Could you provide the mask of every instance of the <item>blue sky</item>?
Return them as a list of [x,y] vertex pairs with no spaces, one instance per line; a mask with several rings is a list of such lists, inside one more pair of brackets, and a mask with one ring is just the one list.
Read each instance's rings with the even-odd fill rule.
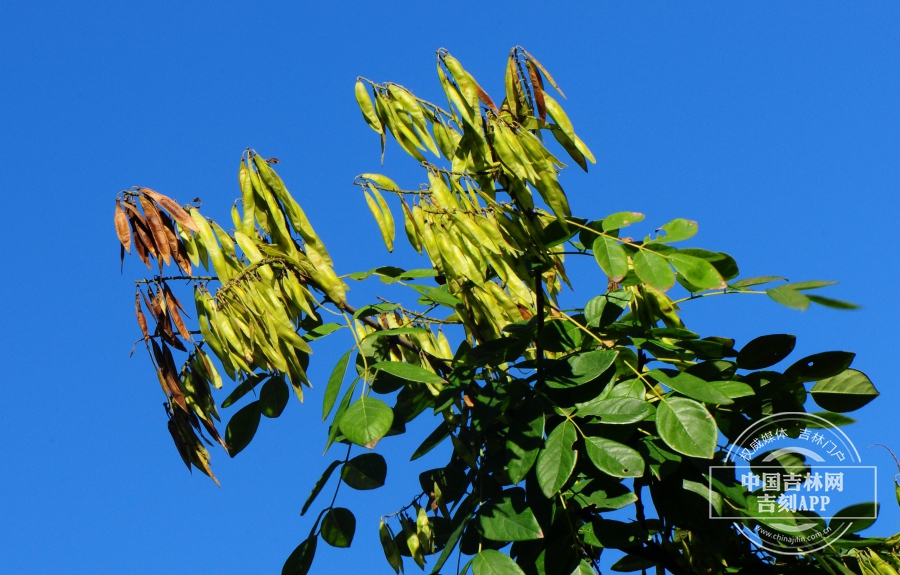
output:
[[[423,179],[414,162],[393,144],[381,169],[377,137],[363,122],[352,95],[356,75],[401,83],[425,98],[442,98],[434,71],[435,49],[448,48],[498,101],[507,50],[521,43],[548,68],[569,96],[563,106],[599,161],[589,174],[568,170],[561,179],[576,213],[594,218],[625,209],[647,213],[647,232],[677,216],[700,221],[694,244],[735,255],[745,276],[775,274],[795,279],[833,279],[842,282],[829,295],[861,302],[865,309],[851,313],[815,308],[801,314],[760,298],[716,298],[691,303],[684,313],[689,326],[707,335],[730,335],[742,343],[762,333],[796,333],[797,355],[828,350],[857,351],[855,366],[869,374],[883,396],[857,413],[863,421],[847,429],[867,463],[879,465],[884,513],[872,532],[893,533],[900,517],[891,495],[893,469],[888,453],[864,448],[877,440],[900,450],[895,366],[899,248],[894,238],[900,209],[900,5],[884,2],[615,3],[611,2],[397,3],[19,3],[0,24],[0,124],[3,207],[0,241],[6,272],[0,275],[0,353],[6,402],[0,418],[0,564],[4,573],[276,573],[313,521],[298,514],[303,498],[330,458],[321,457],[326,428],[318,423],[322,384],[300,405],[293,401],[279,420],[265,421],[252,445],[235,459],[213,452],[221,490],[200,474],[187,475],[166,432],[161,395],[144,352],[128,355],[138,335],[133,314],[133,278],[143,272],[134,258],[120,275],[112,218],[114,193],[135,184],[150,187],[183,201],[202,196],[205,214],[224,222],[236,196],[239,153],[248,146],[281,159],[279,171],[308,214],[344,273],[383,264],[421,267],[408,250],[384,253],[376,227],[352,180],[357,173],[380,171],[411,187]],[[313,574],[348,569],[387,574],[376,538],[377,517],[410,500],[420,467],[404,463],[419,439],[385,441],[389,486],[376,493],[341,492],[341,504],[360,511],[358,533],[351,552],[320,546]],[[310,375],[320,384],[349,343],[340,337],[317,346]],[[605,281],[595,265],[571,264],[583,302]],[[377,291],[354,285],[353,298],[363,303]],[[422,465],[442,463],[440,453]],[[432,421],[412,430],[431,431]]]

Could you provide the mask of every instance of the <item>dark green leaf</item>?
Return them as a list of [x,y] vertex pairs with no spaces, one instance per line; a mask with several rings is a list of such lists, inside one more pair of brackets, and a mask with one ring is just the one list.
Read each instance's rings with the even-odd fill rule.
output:
[[766,290],[767,295],[776,302],[791,308],[803,311],[809,307],[810,301],[807,296],[789,287],[785,284],[776,288],[770,288]]
[[[579,328],[572,322],[560,320],[554,320],[546,323],[539,336],[539,340],[543,348],[547,351],[562,352],[566,352],[578,349],[581,345],[583,338],[583,334]],[[481,344],[477,349],[485,346],[485,344]]]
[[806,424],[808,428],[821,428],[826,429],[832,426],[837,426],[837,427],[849,425],[856,423],[857,420],[839,413],[828,411],[826,412],[816,412],[809,414],[826,420],[826,422],[819,422],[815,420],[810,421]]
[[570,575],[595,575],[595,571],[591,566],[586,560],[582,559],[579,563],[575,570]]
[[657,240],[669,243],[686,240],[694,236],[698,230],[698,226],[697,222],[681,218],[677,218],[659,228],[667,233]]
[[606,217],[602,222],[602,229],[605,231],[609,231],[623,228],[643,220],[645,215],[637,212],[617,212]]
[[282,570],[282,575],[306,575],[309,571],[315,554],[317,543],[317,535],[311,534],[308,538],[295,549],[288,558],[285,563]]
[[787,281],[787,279],[779,276],[758,276],[756,277],[748,278],[731,283],[730,287],[737,289],[743,289],[777,281]]
[[773,334],[755,338],[746,344],[738,353],[737,362],[739,368],[750,370],[757,370],[772,366],[783,360],[793,351],[796,341],[796,336],[788,334]]
[[657,409],[657,428],[663,440],[671,447],[680,453],[693,457],[712,458],[716,446],[718,431],[715,421],[703,405],[689,399],[684,398],[670,397],[661,402]]
[[290,390],[283,377],[277,376],[269,379],[263,386],[260,392],[259,406],[261,414],[271,418],[276,418],[280,416],[287,404],[290,394]]
[[323,421],[328,417],[333,407],[339,393],[348,365],[350,357],[354,350],[352,348],[341,357],[335,366],[330,376],[324,393],[323,406]]
[[608,236],[598,236],[592,243],[594,256],[599,266],[608,277],[610,281],[617,282],[624,278],[628,271],[628,259],[625,251],[618,241]]
[[586,352],[582,352],[570,355],[550,369],[546,379],[548,387],[555,388],[561,388],[583,384],[595,379],[613,365],[618,354],[616,350],[593,350]]
[[578,453],[571,448],[577,438],[576,430],[572,421],[566,420],[561,423],[551,432],[538,456],[536,471],[538,482],[542,491],[547,498],[551,498],[559,491],[569,478],[574,469]]
[[592,246],[594,241],[600,235],[589,230],[603,231],[602,222],[601,220],[594,220],[585,224],[585,227],[590,229],[579,228],[579,233],[578,240],[581,245],[586,248]]
[[627,554],[610,566],[610,570],[616,572],[625,572],[646,571],[656,566],[656,563],[648,559],[645,559],[631,554]]
[[714,289],[727,287],[725,282],[720,274],[712,264],[703,259],[684,254],[683,252],[676,252],[668,256],[668,260],[675,268],[689,283],[701,289]]
[[433,384],[441,384],[445,383],[444,379],[434,373],[415,365],[399,362],[380,362],[369,368],[373,371],[380,370],[405,380]]
[[628,397],[618,397],[601,399],[578,405],[577,415],[581,417],[592,416],[600,417],[601,423],[612,424],[629,424],[644,420],[653,412],[652,406],[644,400]]
[[488,549],[480,552],[475,556],[472,562],[473,575],[525,575],[521,568],[508,556],[495,550]]
[[834,532],[839,536],[847,535],[861,531],[873,525],[878,515],[880,508],[879,504],[875,502],[868,502],[852,505],[840,510],[834,516],[829,524],[830,530]]
[[229,456],[234,457],[248,445],[253,438],[259,425],[261,414],[258,400],[254,401],[241,409],[233,416],[227,425],[225,436],[225,441],[228,446]]
[[345,548],[351,545],[355,532],[356,520],[352,512],[345,508],[332,508],[325,515],[321,523],[320,532],[323,540],[334,547]]
[[348,407],[340,419],[339,424],[341,433],[352,443],[371,448],[388,432],[393,422],[393,411],[382,401],[376,398],[362,397]]
[[338,460],[334,460],[327,468],[316,482],[312,490],[304,504],[299,515],[304,515],[308,510],[310,506],[324,487],[334,471],[342,462]]
[[718,404],[730,404],[734,402],[714,385],[690,374],[669,369],[649,371],[647,375],[655,379],[664,385],[684,395],[705,403]]
[[379,488],[384,485],[387,471],[387,465],[385,459],[380,454],[374,453],[365,453],[357,456],[349,460],[342,469],[341,478],[344,482],[352,488],[359,490],[367,490]]
[[585,442],[585,447],[589,458],[597,468],[605,473],[614,477],[639,477],[643,475],[644,469],[644,461],[638,452],[631,448],[615,441],[600,437],[586,437]]
[[493,498],[478,511],[481,533],[487,538],[496,541],[523,541],[543,538],[544,534],[531,509],[525,501],[525,491],[521,488],[512,488]]
[[221,404],[221,408],[227,408],[236,402],[252,390],[262,381],[267,377],[269,377],[269,373],[264,373],[260,374],[253,374],[246,379],[233,390],[225,399]]
[[786,283],[779,287],[786,287],[795,290],[806,290],[817,289],[834,285],[838,283],[834,281],[814,280],[809,280],[809,281]]
[[811,301],[820,305],[836,309],[851,310],[861,309],[859,305],[853,303],[821,296],[809,294],[806,297]]
[[635,272],[642,281],[665,292],[675,284],[675,276],[666,258],[658,253],[646,249],[642,249],[635,254],[633,258]]
[[864,406],[877,397],[879,393],[866,375],[854,369],[847,369],[838,375],[820,380],[811,388],[810,393],[815,403],[827,410],[840,413],[853,411]]
[[425,455],[442,442],[450,435],[450,428],[446,422],[442,422],[438,426],[420,445],[411,456],[410,460],[413,461]]
[[784,371],[784,375],[787,379],[804,382],[815,381],[836,376],[844,372],[853,361],[855,354],[850,352],[833,351],[814,354],[797,361]]
[[544,427],[544,415],[538,399],[533,398],[524,404],[521,410],[517,413],[510,426],[510,430],[506,443],[508,458],[507,470],[512,483],[516,484],[523,480],[534,464],[542,443]]

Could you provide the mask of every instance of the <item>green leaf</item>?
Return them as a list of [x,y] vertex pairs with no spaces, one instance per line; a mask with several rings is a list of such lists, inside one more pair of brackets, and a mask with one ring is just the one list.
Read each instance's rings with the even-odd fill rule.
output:
[[608,231],[624,228],[634,223],[638,223],[644,219],[645,215],[637,212],[618,212],[605,217],[602,222],[602,231]]
[[343,508],[332,508],[327,511],[321,523],[320,532],[324,541],[333,546],[339,548],[346,548],[351,545],[355,532],[356,520],[353,514],[349,509]]
[[303,506],[300,513],[301,516],[305,515],[311,505],[315,500],[328,481],[331,475],[334,471],[342,462],[338,460],[334,460],[318,479]]
[[793,351],[796,341],[796,336],[788,334],[772,334],[758,337],[747,343],[738,353],[737,362],[739,368],[750,370],[763,369],[775,365],[784,359]]
[[541,539],[544,535],[540,526],[531,509],[525,501],[525,490],[521,488],[511,488],[494,497],[478,511],[481,533],[489,539],[496,541],[523,541]]
[[325,390],[323,402],[323,414],[322,419],[324,422],[333,408],[340,390],[348,365],[350,357],[355,348],[346,352],[339,360],[335,366],[330,376]]
[[584,384],[596,378],[613,365],[618,354],[616,350],[592,350],[592,351],[576,353],[565,358],[550,369],[546,379],[547,385],[552,388],[562,388]]
[[308,538],[295,549],[288,558],[285,563],[282,570],[282,575],[305,575],[309,572],[315,553],[317,545],[317,535],[311,534]]
[[260,392],[259,406],[261,414],[271,418],[276,418],[280,416],[287,404],[290,394],[290,389],[282,376],[270,378],[263,386]]
[[861,309],[861,306],[853,303],[826,297],[811,294],[806,296],[811,301],[820,305],[836,309],[851,310]]
[[594,256],[599,266],[608,277],[610,281],[617,282],[624,278],[628,271],[628,261],[627,254],[618,241],[608,236],[598,236],[592,244]]
[[877,397],[879,393],[866,375],[854,369],[846,369],[841,374],[818,381],[809,392],[816,404],[832,412],[845,413],[861,408]]
[[661,402],[657,409],[657,417],[656,422],[658,431],[663,440],[676,451],[685,455],[710,459],[714,455],[718,432],[715,421],[703,405],[692,400],[684,398],[670,397]]
[[305,341],[310,342],[320,338],[326,336],[335,331],[342,329],[345,326],[335,323],[326,323],[309,330],[302,337]]
[[506,449],[508,457],[507,471],[511,482],[516,484],[523,480],[534,464],[541,447],[544,429],[544,415],[538,400],[534,398],[524,404],[511,423],[506,443]]
[[824,352],[808,356],[794,363],[783,373],[787,379],[803,382],[816,381],[836,376],[843,373],[851,364],[856,355],[851,352],[832,351],[834,352]]
[[227,425],[225,436],[225,441],[228,446],[228,452],[231,457],[234,457],[250,443],[254,436],[259,424],[261,415],[259,401],[254,401],[236,412]]
[[370,370],[375,371],[380,370],[397,377],[409,381],[413,381],[422,383],[439,384],[445,383],[444,379],[434,373],[415,365],[399,362],[380,362],[370,367]]
[[627,308],[633,297],[631,290],[618,290],[595,297],[588,301],[584,308],[584,313],[589,327],[604,327],[615,321]]
[[642,249],[633,256],[634,268],[637,276],[644,282],[663,291],[670,289],[675,284],[675,275],[665,257],[653,251],[645,249]]
[[538,456],[536,471],[538,482],[542,491],[547,498],[551,498],[559,491],[569,478],[574,469],[577,458],[577,453],[572,447],[577,437],[576,429],[571,421],[566,420],[561,423],[551,432]]
[[720,391],[730,398],[733,399],[755,395],[755,392],[753,388],[747,384],[736,381],[718,381],[713,385]]
[[697,222],[681,218],[677,218],[659,228],[667,233],[656,241],[669,243],[681,241],[688,239],[696,235],[698,228]]
[[586,560],[582,559],[570,575],[595,575],[595,571],[591,566]]
[[629,554],[627,554],[610,566],[610,570],[616,572],[626,572],[647,571],[657,565],[653,561]]
[[835,532],[841,536],[859,532],[873,525],[876,520],[879,513],[880,507],[877,502],[866,502],[849,506],[837,512],[829,523],[830,530]]
[[667,369],[651,370],[648,375],[664,385],[684,395],[705,403],[716,404],[730,404],[734,402],[714,385],[688,373]]
[[387,560],[396,573],[399,574],[402,569],[402,560],[396,544],[395,544],[393,535],[385,522],[381,519],[379,526],[379,538],[381,543]]
[[446,291],[441,289],[415,284],[409,284],[409,287],[419,292],[427,300],[434,303],[448,307],[452,309],[463,303],[461,300],[450,294]]
[[711,264],[719,273],[725,281],[729,281],[739,275],[739,268],[733,257],[723,252],[715,252],[698,248],[683,248],[678,250],[679,253],[690,256],[702,259]]
[[376,453],[366,453],[357,456],[351,459],[343,466],[341,474],[341,479],[349,486],[354,489],[361,490],[369,490],[378,488],[384,485],[387,472],[387,465],[384,457]]
[[600,437],[586,437],[585,442],[585,447],[589,458],[598,469],[611,476],[624,478],[642,476],[644,471],[644,461],[638,452],[631,448],[615,441]]
[[630,397],[615,397],[595,400],[578,405],[577,416],[582,417],[593,416],[600,417],[601,423],[610,424],[629,424],[644,420],[653,412],[652,406],[644,400]]
[[797,309],[802,311],[807,309],[810,304],[809,298],[805,295],[789,287],[785,284],[776,288],[770,288],[766,290],[766,294],[772,299],[778,303],[790,308]]
[[776,276],[758,276],[737,281],[730,284],[730,287],[737,289],[743,289],[776,281],[787,281],[787,278]]
[[348,407],[340,419],[339,424],[340,431],[349,442],[372,449],[390,429],[393,422],[393,411],[382,401],[376,398],[362,397]]
[[410,458],[411,462],[423,456],[431,451],[435,447],[445,440],[450,434],[450,428],[446,422],[442,422],[438,426],[422,443],[415,451]]
[[498,551],[489,549],[479,552],[474,558],[472,562],[472,567],[473,575],[525,575],[524,571],[508,556]]
[[266,373],[260,374],[253,374],[248,377],[229,394],[222,403],[220,407],[225,408],[229,407],[255,388],[255,386],[271,374]]
[[826,420],[827,423],[818,422],[814,420],[806,423],[808,428],[828,428],[832,426],[840,427],[853,424],[857,422],[857,420],[839,413],[828,411],[822,411],[820,412],[815,412],[810,414]]
[[779,287],[787,287],[794,290],[810,290],[835,285],[839,282],[834,281],[816,280],[807,280],[809,281],[787,283]]
[[702,289],[715,289],[727,287],[724,280],[717,269],[710,263],[703,259],[684,254],[679,252],[668,255],[667,259],[684,278],[692,285]]

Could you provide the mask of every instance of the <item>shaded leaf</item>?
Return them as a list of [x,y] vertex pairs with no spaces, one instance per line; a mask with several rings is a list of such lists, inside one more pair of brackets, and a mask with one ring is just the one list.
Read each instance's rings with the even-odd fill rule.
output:
[[855,357],[855,353],[838,351],[833,351],[814,354],[799,360],[790,366],[783,374],[787,379],[805,382],[815,381],[833,377],[843,373],[851,364]]
[[282,570],[282,575],[306,575],[309,571],[315,554],[317,543],[317,535],[311,534],[308,538],[295,549],[288,558],[285,563]]
[[261,415],[259,401],[254,401],[236,412],[227,425],[225,435],[225,441],[228,446],[229,456],[234,457],[250,443],[256,433],[260,420]]
[[290,390],[283,377],[271,377],[263,386],[260,392],[259,406],[262,415],[271,418],[276,418],[280,416],[287,404],[290,394]]
[[355,489],[360,490],[366,490],[375,489],[384,485],[387,471],[387,465],[384,457],[376,453],[366,453],[357,456],[348,461],[342,469],[341,478],[346,484]]
[[339,460],[335,460],[329,465],[316,482],[312,490],[304,503],[300,513],[301,516],[307,512],[309,508],[326,484],[334,471],[342,462]]
[[751,370],[763,369],[775,365],[784,359],[793,351],[796,341],[796,336],[788,334],[772,334],[758,337],[747,343],[738,353],[737,362],[739,368]]
[[356,520],[352,512],[348,508],[331,508],[325,515],[321,523],[320,532],[324,541],[330,545],[340,548],[346,548],[351,545],[355,532]]
[[877,397],[879,393],[866,375],[854,369],[847,369],[838,375],[820,380],[811,388],[810,393],[815,403],[827,410],[840,413],[854,411],[864,406]]

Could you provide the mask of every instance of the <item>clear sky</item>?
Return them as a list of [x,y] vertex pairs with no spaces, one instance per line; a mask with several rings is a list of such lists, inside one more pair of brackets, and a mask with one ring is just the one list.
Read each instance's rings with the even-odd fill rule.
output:
[[[687,324],[705,335],[733,335],[740,344],[766,332],[798,335],[797,355],[828,350],[857,351],[855,366],[869,374],[883,396],[856,414],[863,421],[846,429],[868,463],[878,464],[884,514],[871,532],[894,533],[900,520],[889,480],[895,471],[886,452],[864,448],[877,440],[900,450],[900,392],[896,380],[900,181],[900,4],[887,2],[346,2],[72,3],[31,1],[8,6],[0,23],[0,127],[2,184],[0,354],[5,401],[0,421],[0,572],[19,574],[275,573],[311,527],[312,518],[298,516],[304,497],[330,458],[322,458],[321,390],[333,364],[349,345],[345,335],[317,345],[310,372],[317,385],[303,407],[293,401],[279,420],[263,422],[254,443],[234,460],[215,450],[213,464],[221,489],[199,474],[187,475],[166,430],[161,394],[143,350],[128,358],[138,333],[133,310],[133,278],[146,270],[132,257],[121,276],[112,219],[115,193],[136,184],[151,187],[184,202],[202,196],[205,213],[225,223],[237,190],[237,165],[246,146],[282,160],[279,170],[345,273],[384,264],[421,268],[408,249],[387,255],[352,176],[380,170],[410,187],[423,180],[413,161],[392,144],[381,169],[377,137],[364,123],[352,95],[356,76],[401,83],[425,98],[442,98],[434,69],[435,49],[448,48],[499,101],[507,50],[521,43],[549,69],[567,94],[566,110],[599,162],[586,174],[569,169],[561,179],[576,213],[594,218],[625,209],[647,213],[645,233],[677,216],[701,222],[694,244],[735,255],[745,276],[775,274],[795,279],[833,279],[842,282],[828,294],[862,303],[862,312],[791,311],[763,298],[713,298],[692,303],[685,313]],[[377,516],[410,501],[421,466],[404,463],[420,439],[387,440],[379,447],[389,460],[388,486],[377,492],[341,491],[341,503],[361,512],[352,551],[320,546],[313,572],[389,573],[376,538]],[[583,302],[605,281],[595,265],[573,264]],[[376,292],[355,285],[352,297],[363,303]],[[424,463],[439,466],[443,452]],[[412,430],[430,431],[430,421]]]

